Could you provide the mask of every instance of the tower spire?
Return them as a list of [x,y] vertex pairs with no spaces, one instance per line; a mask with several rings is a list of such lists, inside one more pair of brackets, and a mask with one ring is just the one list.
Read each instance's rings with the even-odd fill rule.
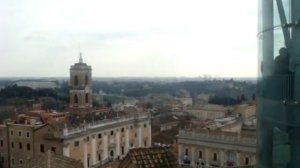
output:
[[79,63],[83,63],[82,54],[80,48],[80,42],[79,44]]
[[83,63],[82,54],[80,51],[79,55],[80,53],[79,63]]

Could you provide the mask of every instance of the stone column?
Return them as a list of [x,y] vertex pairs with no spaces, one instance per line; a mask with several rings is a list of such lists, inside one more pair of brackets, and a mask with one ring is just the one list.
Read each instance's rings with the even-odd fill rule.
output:
[[178,144],[178,160],[179,166],[181,163],[181,158],[182,160],[181,156],[182,150],[182,145]]
[[87,154],[88,156],[87,149],[87,140],[85,137],[83,140],[83,164],[84,168],[88,168],[87,157],[88,157]]
[[117,129],[116,134],[116,157],[120,156],[120,131],[121,130]]
[[142,147],[142,126],[140,125],[138,125],[138,147]]
[[240,153],[239,150],[236,154],[236,166],[240,166]]
[[152,129],[151,126],[151,122],[149,122],[148,129],[149,133],[148,134],[149,138],[148,136],[149,140],[147,141],[149,141],[149,145],[147,146],[151,147],[152,145],[152,131],[151,133]]
[[223,167],[225,162],[225,153],[223,149],[221,149],[220,156],[220,166]]
[[92,165],[93,165],[97,164],[98,160],[97,162],[97,154],[96,149],[97,151],[96,140],[96,135],[95,134],[91,136],[92,140]]
[[126,127],[125,130],[125,156],[129,150],[129,127]]
[[70,157],[70,148],[69,143],[64,143],[63,146],[63,156]]
[[109,159],[108,158],[108,136],[106,132],[104,133],[103,134],[103,160]]
[[211,149],[207,148],[205,150],[205,165],[208,166],[209,166],[210,162],[209,164],[210,160],[210,150]]
[[195,165],[195,148],[193,145],[191,148],[191,164],[193,168]]

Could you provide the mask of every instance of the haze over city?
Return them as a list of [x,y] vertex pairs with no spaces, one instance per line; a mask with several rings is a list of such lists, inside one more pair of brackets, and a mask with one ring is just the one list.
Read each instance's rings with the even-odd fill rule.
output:
[[77,1],[71,0],[61,1],[57,0],[49,1],[34,1],[0,0],[0,37],[1,41],[0,50],[0,77],[66,77],[70,74],[67,67],[79,59],[79,43],[84,61],[93,66],[93,76],[100,77],[165,77],[169,76],[176,77],[185,76],[190,78],[207,74],[229,77],[254,77],[257,73],[257,41],[256,37],[257,31],[257,2],[252,0],[243,1],[239,0],[191,1],[141,1],[137,0],[121,1]]

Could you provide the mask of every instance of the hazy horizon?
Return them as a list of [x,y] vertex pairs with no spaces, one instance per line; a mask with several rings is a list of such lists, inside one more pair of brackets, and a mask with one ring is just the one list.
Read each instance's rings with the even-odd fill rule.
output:
[[79,45],[85,62],[93,67],[93,77],[196,77],[208,74],[223,77],[257,77],[257,2],[250,0],[243,1],[237,0],[228,0],[202,1],[196,0],[186,1],[172,0],[160,1],[156,0],[152,1],[129,0],[125,1],[99,1],[89,0],[85,1],[73,0],[60,1],[58,0],[46,1],[30,0],[26,1],[8,0],[10,1],[0,0],[0,15],[2,19],[0,26],[0,37],[1,41],[0,50],[0,77],[64,77],[69,75],[69,67],[79,60]]

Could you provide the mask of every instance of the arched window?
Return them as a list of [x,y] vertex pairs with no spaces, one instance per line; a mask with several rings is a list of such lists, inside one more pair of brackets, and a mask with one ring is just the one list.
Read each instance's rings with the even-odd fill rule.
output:
[[88,93],[86,93],[85,98],[85,102],[88,103],[89,101],[88,97],[89,97]]
[[202,151],[199,151],[198,157],[201,158],[202,158]]
[[101,154],[99,152],[98,157],[98,161],[101,161]]
[[189,153],[187,147],[185,150],[185,155],[187,155],[188,157]]
[[213,155],[213,160],[216,161],[217,161],[217,154],[215,152]]
[[74,99],[74,103],[78,103],[78,98],[77,94],[75,94]]
[[249,157],[246,157],[245,160],[245,165],[249,165]]
[[87,85],[89,83],[88,79],[89,79],[87,75],[85,77],[85,84]]
[[74,85],[78,85],[78,76],[74,76]]

